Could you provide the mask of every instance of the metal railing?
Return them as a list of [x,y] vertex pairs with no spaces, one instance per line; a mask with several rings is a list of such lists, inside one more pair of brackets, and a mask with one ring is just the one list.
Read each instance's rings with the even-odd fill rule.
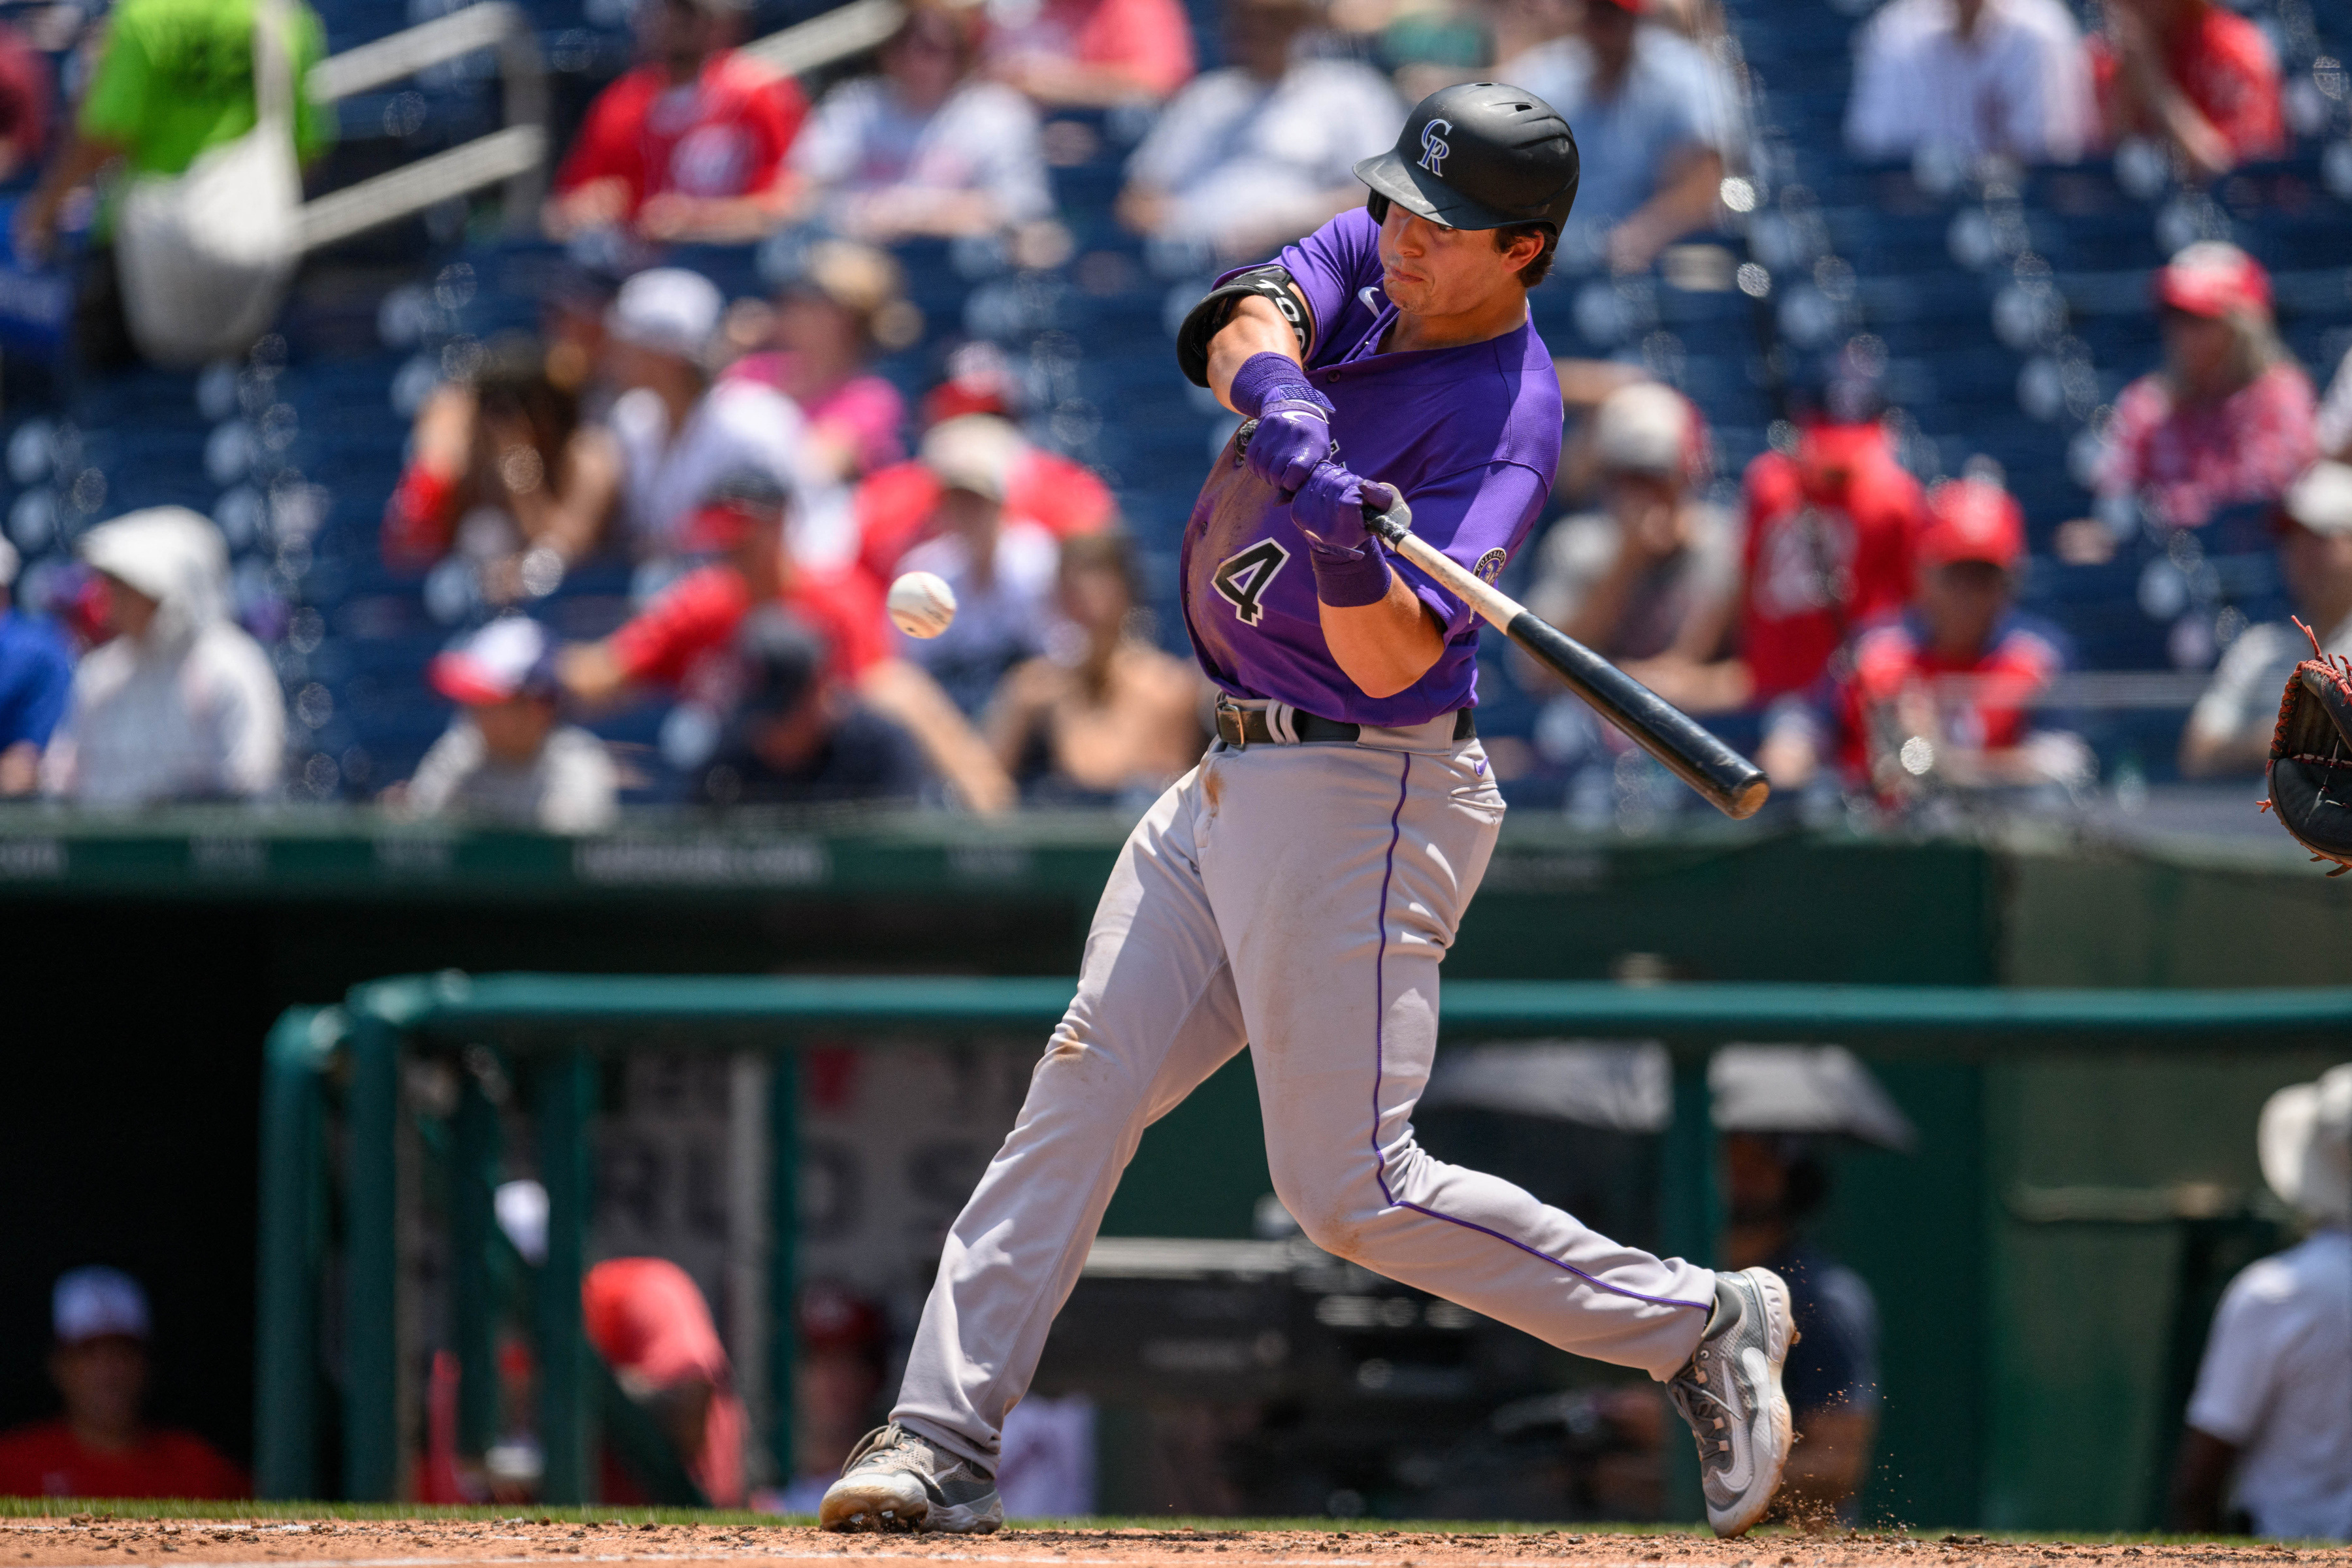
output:
[[802,74],[876,47],[886,41],[906,16],[902,0],[854,0],[848,4],[742,47],[740,52],[785,74]]
[[437,65],[488,48],[497,50],[509,125],[498,132],[311,200],[300,211],[303,249],[314,250],[479,188],[504,182],[504,227],[516,236],[535,230],[545,180],[547,97],[543,62],[527,15],[507,0],[487,0],[325,59],[310,70],[305,87],[313,102],[323,105],[402,79]]
[[[545,68],[528,16],[508,0],[486,0],[325,59],[310,70],[305,87],[312,101],[323,105],[386,85],[484,49],[497,50],[508,125],[494,132],[311,200],[301,211],[303,249],[314,250],[478,189],[504,182],[504,228],[511,237],[536,233],[549,154]],[[906,13],[901,0],[854,0],[846,5],[742,47],[740,52],[785,75],[806,72],[876,47],[894,31]]]

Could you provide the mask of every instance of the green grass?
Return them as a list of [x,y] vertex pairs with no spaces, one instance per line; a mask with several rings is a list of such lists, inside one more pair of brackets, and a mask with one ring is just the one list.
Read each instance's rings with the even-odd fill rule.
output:
[[[136,1521],[187,1519],[268,1521],[511,1521],[635,1526],[647,1523],[742,1528],[809,1527],[812,1516],[781,1516],[741,1510],[617,1506],[435,1505],[317,1501],[212,1501],[173,1500],[110,1500],[0,1497],[0,1519],[91,1517],[98,1520]],[[1241,1519],[1172,1515],[1165,1516],[1096,1516],[1074,1520],[1016,1520],[1010,1528],[1089,1533],[1130,1530],[1223,1535],[1267,1531],[1517,1535],[1705,1534],[1703,1526],[1667,1523],[1587,1522],[1568,1523],[1476,1521],[1300,1518]],[[1963,1538],[1992,1542],[2155,1545],[2256,1544],[2250,1538],[2141,1532],[1960,1531]],[[1955,1532],[1941,1528],[1864,1531],[1863,1537],[1904,1535],[1933,1542]],[[1759,1534],[1804,1539],[1796,1532],[1771,1526]]]

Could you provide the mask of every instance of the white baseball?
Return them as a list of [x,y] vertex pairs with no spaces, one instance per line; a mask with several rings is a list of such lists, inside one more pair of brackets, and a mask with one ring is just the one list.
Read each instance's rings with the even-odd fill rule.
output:
[[913,637],[927,639],[940,636],[951,624],[958,607],[950,585],[933,573],[918,571],[905,574],[896,579],[887,593],[887,606],[890,619],[902,632]]

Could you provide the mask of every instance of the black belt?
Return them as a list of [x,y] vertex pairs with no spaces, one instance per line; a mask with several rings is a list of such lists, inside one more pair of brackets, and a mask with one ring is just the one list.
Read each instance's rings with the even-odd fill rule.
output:
[[[1220,701],[1215,709],[1215,725],[1219,739],[1240,750],[1249,745],[1283,743],[1269,723],[1267,710]],[[1364,728],[1355,723],[1329,720],[1292,709],[1288,724],[1297,742],[1355,742]],[[1466,707],[1455,711],[1452,740],[1458,743],[1476,737],[1475,710]]]

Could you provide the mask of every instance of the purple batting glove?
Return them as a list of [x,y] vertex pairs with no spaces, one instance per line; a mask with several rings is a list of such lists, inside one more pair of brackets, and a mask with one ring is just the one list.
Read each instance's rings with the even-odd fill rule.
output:
[[1328,460],[1334,448],[1328,421],[1329,405],[1318,395],[1314,403],[1286,398],[1269,403],[1250,439],[1246,458],[1247,467],[1288,497],[1310,478],[1317,465]]
[[1292,500],[1292,520],[1318,548],[1334,551],[1356,551],[1370,542],[1362,510],[1368,488],[1385,494],[1382,487],[1372,486],[1338,462],[1327,461],[1318,466]]
[[1379,602],[1388,595],[1391,575],[1384,552],[1365,528],[1363,507],[1368,497],[1378,504],[1387,505],[1392,494],[1385,486],[1364,480],[1335,461],[1320,464],[1292,500],[1292,518],[1311,543],[1307,552],[1319,602],[1338,607],[1354,607]]
[[1278,353],[1262,353],[1243,363],[1228,391],[1235,410],[1259,421],[1249,438],[1245,458],[1248,468],[1288,497],[1307,480],[1318,463],[1327,460],[1333,450],[1328,421],[1333,405],[1309,384],[1300,364]]

